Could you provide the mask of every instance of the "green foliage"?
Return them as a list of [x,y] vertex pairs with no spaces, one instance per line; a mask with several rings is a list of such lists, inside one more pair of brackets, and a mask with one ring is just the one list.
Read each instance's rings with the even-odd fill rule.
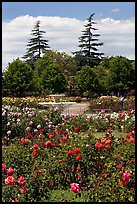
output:
[[124,57],[120,56],[115,56],[117,57],[104,58],[96,68],[97,75],[100,83],[101,89],[101,90],[104,94],[113,92],[116,93],[119,91],[122,92],[124,92],[128,90],[136,88],[135,87],[135,70],[134,63],[130,60]]
[[44,53],[46,54],[43,56],[46,56],[56,63],[57,64],[58,64],[60,68],[68,77],[71,76],[75,75],[77,70],[77,66],[75,61],[75,57],[73,57],[64,52],[60,52],[51,50],[46,50]]
[[87,66],[83,66],[81,70],[78,72],[77,73],[75,79],[75,90],[79,92],[80,92],[81,96],[84,92],[88,92],[89,96],[90,97],[94,95],[94,93],[96,93],[99,88],[99,84],[98,79],[97,77],[94,69],[86,65]]
[[23,95],[24,91],[29,92],[27,91],[31,91],[33,86],[32,79],[33,72],[31,68],[28,65],[17,58],[17,59],[10,63],[9,64],[7,68],[4,72],[3,74],[5,83],[5,87],[10,90],[13,94],[22,95]]
[[58,64],[54,63],[53,64],[51,59],[47,57],[42,57],[44,58],[39,59],[36,64],[35,67],[34,75],[34,79],[36,86],[39,91],[44,91],[42,92],[48,91],[50,94],[50,92],[55,93],[61,93],[65,91],[66,89],[66,78],[64,74],[61,70]]

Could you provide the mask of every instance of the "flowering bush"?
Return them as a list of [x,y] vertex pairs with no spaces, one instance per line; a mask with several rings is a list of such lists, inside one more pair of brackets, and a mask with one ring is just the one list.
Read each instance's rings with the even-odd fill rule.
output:
[[[17,108],[13,110],[8,110],[3,107],[2,118],[2,133],[4,139],[9,139],[7,143],[2,145],[2,202],[45,202],[56,201],[60,191],[60,201],[75,201],[96,202],[126,202],[135,201],[135,129],[134,110],[116,113],[109,115],[104,112],[95,117],[83,115],[64,115],[59,113],[61,112],[56,110],[48,111],[41,111],[30,108]],[[62,192],[68,192],[69,198]],[[53,199],[54,192],[59,192]],[[96,133],[100,131],[100,134]]]

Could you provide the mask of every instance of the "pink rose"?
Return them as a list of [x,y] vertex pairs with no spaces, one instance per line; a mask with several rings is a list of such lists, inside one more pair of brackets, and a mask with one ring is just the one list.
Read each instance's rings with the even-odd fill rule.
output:
[[76,193],[79,193],[80,192],[80,188],[79,184],[75,183],[70,184],[71,187],[70,190]]
[[24,176],[21,176],[18,178],[18,182],[19,184],[23,182],[24,180]]
[[123,178],[123,181],[127,183],[130,179],[130,173],[128,173],[127,171],[122,174]]
[[8,185],[12,185],[14,182],[14,177],[12,176],[8,176],[5,180],[5,184]]
[[4,164],[2,164],[2,172],[5,168],[6,170],[6,165]]

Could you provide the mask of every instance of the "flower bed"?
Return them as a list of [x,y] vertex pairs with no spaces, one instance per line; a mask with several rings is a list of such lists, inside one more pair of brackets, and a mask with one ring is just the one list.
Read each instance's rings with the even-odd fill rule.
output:
[[[33,108],[9,107],[3,107],[2,116],[2,132],[3,136],[2,155],[2,202],[55,202],[60,198],[56,198],[60,195],[61,202],[79,201],[90,202],[126,202],[135,201],[135,125],[134,110],[130,110],[109,115],[103,112],[99,113],[94,119],[92,116],[80,115],[63,115],[57,110],[38,110]],[[71,192],[70,197],[64,195],[69,191]],[[56,191],[61,192],[56,195]]]
[[125,110],[131,109],[135,109],[135,97],[129,97],[125,98],[124,103],[124,108],[121,107],[120,105],[120,101],[118,97],[114,96],[103,96],[99,97],[99,98],[95,100],[91,100],[90,102],[90,106],[89,107],[90,111],[94,111],[94,109],[110,109],[112,111],[118,111],[123,109]]

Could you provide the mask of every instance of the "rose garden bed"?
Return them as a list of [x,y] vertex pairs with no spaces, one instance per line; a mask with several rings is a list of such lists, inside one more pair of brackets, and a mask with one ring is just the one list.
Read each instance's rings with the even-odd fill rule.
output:
[[63,115],[57,109],[47,110],[42,110],[29,106],[21,105],[11,106],[7,101],[6,106],[3,102],[2,122],[2,202],[70,202],[74,201],[77,202],[81,201],[86,202],[128,202],[135,201],[135,110],[131,108],[130,110],[120,112],[111,114],[101,112],[95,117],[83,115]]

